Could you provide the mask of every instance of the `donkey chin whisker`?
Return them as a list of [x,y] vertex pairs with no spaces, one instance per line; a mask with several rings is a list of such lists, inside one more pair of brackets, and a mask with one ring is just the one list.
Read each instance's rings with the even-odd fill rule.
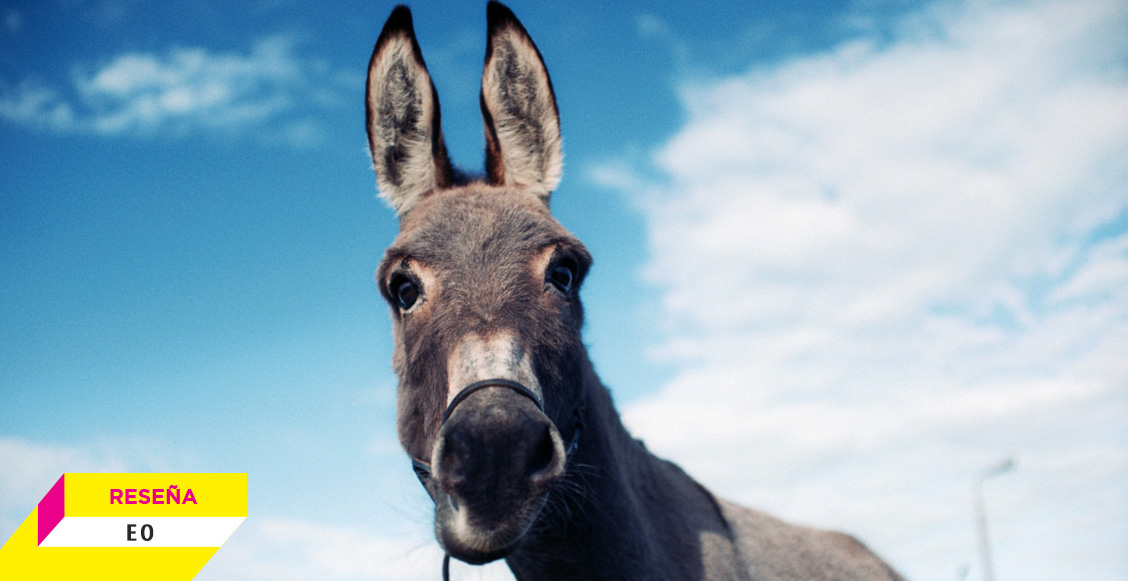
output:
[[507,518],[502,526],[490,528],[475,525],[473,517],[465,507],[452,512],[446,524],[452,536],[451,540],[457,543],[458,547],[445,547],[449,552],[458,553],[467,552],[481,554],[499,554],[498,559],[519,544],[520,540],[534,528],[544,515],[549,495],[543,495],[538,499],[528,503],[515,514]]

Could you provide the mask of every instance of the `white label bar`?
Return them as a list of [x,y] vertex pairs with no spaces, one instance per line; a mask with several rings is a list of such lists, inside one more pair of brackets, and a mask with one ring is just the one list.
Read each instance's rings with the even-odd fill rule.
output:
[[247,517],[84,517],[66,516],[38,546],[48,547],[220,547]]

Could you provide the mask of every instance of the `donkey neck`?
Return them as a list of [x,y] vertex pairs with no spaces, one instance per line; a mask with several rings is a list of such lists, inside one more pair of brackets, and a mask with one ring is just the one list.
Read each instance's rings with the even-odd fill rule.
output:
[[529,532],[521,546],[506,559],[518,580],[565,579],[703,579],[708,575],[701,557],[706,550],[715,551],[717,543],[731,548],[731,535],[712,495],[685,474],[680,468],[651,454],[640,441],[633,439],[622,424],[607,390],[589,368],[585,376],[584,430],[566,483],[551,494],[543,519]]

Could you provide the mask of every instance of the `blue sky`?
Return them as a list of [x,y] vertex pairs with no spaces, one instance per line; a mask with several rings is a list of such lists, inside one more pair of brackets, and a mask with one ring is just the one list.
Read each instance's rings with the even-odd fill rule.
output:
[[[1122,579],[1128,560],[1128,138],[1128,14],[1121,2],[1076,2],[510,3],[545,55],[561,107],[567,167],[552,210],[591,249],[597,263],[584,288],[590,354],[633,431],[722,495],[801,522],[854,531],[913,579],[979,579],[969,486],[980,469],[1013,454],[1019,467],[988,488],[999,577]],[[364,66],[391,4],[361,3],[95,1],[9,2],[0,11],[0,447],[0,535],[5,539],[62,471],[247,471],[252,515],[199,578],[434,579],[439,556],[429,538],[429,506],[395,440],[389,323],[371,275],[397,223],[376,197],[363,129]],[[483,154],[477,95],[484,44],[484,4],[412,3],[416,29],[443,107],[445,133],[456,164],[477,170]],[[460,578],[504,578],[504,571],[466,569]]]

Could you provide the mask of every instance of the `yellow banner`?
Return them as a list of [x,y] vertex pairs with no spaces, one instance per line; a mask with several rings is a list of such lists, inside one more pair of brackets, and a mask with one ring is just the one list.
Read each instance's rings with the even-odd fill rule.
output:
[[143,579],[163,581],[191,580],[247,516],[247,476],[243,473],[118,473],[114,474],[64,473],[0,550],[0,579],[6,581]]

